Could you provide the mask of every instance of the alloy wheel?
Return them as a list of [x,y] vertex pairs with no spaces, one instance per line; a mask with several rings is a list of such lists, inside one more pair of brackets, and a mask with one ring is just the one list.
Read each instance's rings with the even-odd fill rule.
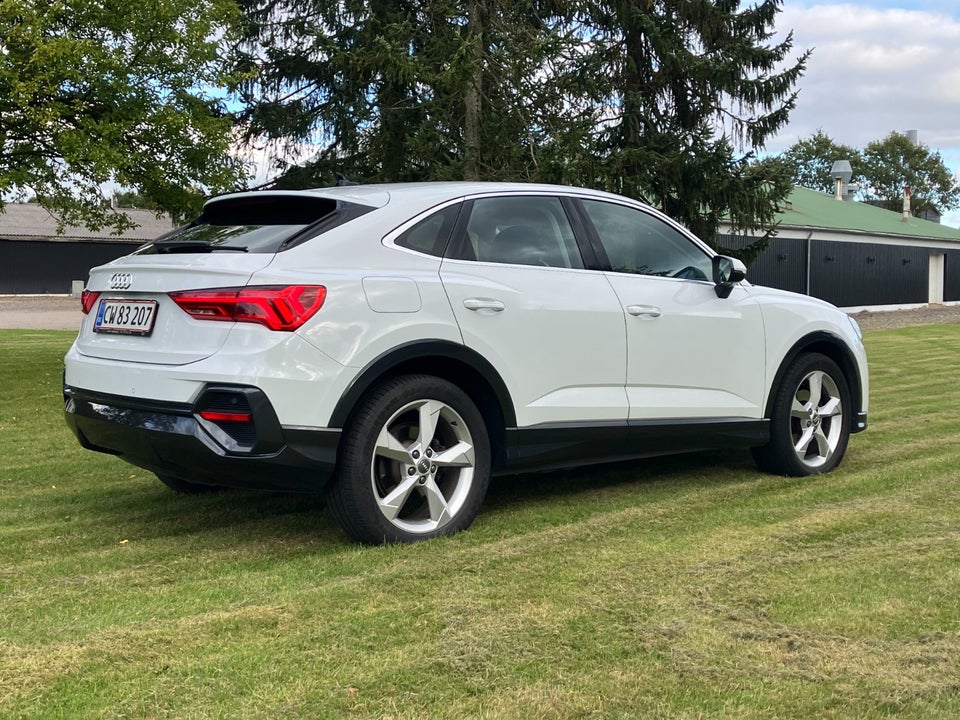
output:
[[820,467],[830,461],[841,441],[844,409],[839,388],[833,378],[823,370],[815,370],[805,375],[795,391],[792,402],[790,423],[794,450],[800,462],[812,469]]
[[406,404],[391,416],[378,433],[370,468],[371,481],[377,506],[386,519],[400,530],[419,535],[436,532],[451,522],[467,501],[474,479],[476,462],[473,438],[465,421],[450,405],[434,399],[420,399]]

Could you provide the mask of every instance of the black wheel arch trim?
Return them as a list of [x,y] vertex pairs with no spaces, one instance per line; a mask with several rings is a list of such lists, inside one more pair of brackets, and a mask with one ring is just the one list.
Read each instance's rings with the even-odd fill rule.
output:
[[516,416],[512,398],[501,376],[491,364],[477,352],[466,346],[445,340],[426,340],[409,342],[391,349],[373,360],[357,375],[341,397],[332,414],[328,426],[335,428],[343,428],[360,398],[382,378],[396,368],[417,359],[444,358],[461,362],[480,375],[488,384],[497,398],[505,425],[511,427],[516,425]]
[[807,352],[818,352],[817,346],[828,346],[837,353],[837,357],[831,357],[838,365],[845,376],[853,405],[851,417],[860,421],[851,423],[851,434],[866,429],[866,414],[862,412],[862,381],[856,358],[847,343],[837,335],[826,331],[815,331],[798,340],[783,357],[769,389],[765,410],[765,417],[771,417],[775,389],[779,386],[787,370],[797,357]]

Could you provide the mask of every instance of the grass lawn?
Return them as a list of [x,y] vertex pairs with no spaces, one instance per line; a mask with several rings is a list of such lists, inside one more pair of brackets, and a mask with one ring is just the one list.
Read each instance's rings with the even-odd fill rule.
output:
[[64,425],[60,400],[61,358],[73,337],[62,333],[0,330],[0,718],[765,718],[957,718],[960,709],[960,325],[939,325],[867,334],[873,382],[869,431],[853,437],[844,465],[830,476],[791,480],[756,473],[747,452],[716,452],[496,481],[473,529],[452,539],[401,547],[363,548],[347,542],[316,498],[235,492],[196,497],[177,496],[148,474],[110,457],[81,450]]

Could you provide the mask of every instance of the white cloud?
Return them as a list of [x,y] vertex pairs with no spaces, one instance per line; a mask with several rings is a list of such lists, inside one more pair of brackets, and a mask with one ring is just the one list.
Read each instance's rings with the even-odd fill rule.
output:
[[778,150],[820,128],[839,141],[860,146],[893,130],[918,129],[922,140],[932,147],[960,147],[960,19],[943,13],[889,9],[879,10],[857,5],[807,5],[789,2],[776,23],[782,31],[793,29],[797,49],[814,48],[805,76],[799,81],[800,97],[789,126],[768,149]]
[[[867,0],[860,4],[812,4],[788,0],[776,23],[783,34],[792,28],[797,51],[814,48],[805,75],[798,83],[800,95],[789,126],[768,144],[767,151],[777,152],[820,129],[839,142],[860,147],[893,131],[918,130],[920,141],[941,153],[945,161],[954,171],[960,169],[960,15],[954,2],[928,2],[927,8],[942,7],[942,11],[868,7]],[[950,225],[960,219],[950,215]],[[910,0],[901,0],[896,4],[907,5]]]

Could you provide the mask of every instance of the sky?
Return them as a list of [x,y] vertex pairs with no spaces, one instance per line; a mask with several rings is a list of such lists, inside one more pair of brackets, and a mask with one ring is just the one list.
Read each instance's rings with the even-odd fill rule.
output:
[[[797,84],[800,94],[788,126],[767,144],[766,151],[776,153],[821,129],[836,141],[859,148],[894,131],[917,130],[919,142],[940,153],[946,165],[955,173],[960,173],[960,0],[855,0],[851,2],[785,0],[776,23],[780,36],[792,29],[796,51],[814,49],[805,74]],[[943,217],[942,223],[960,228],[960,211],[953,211]]]

